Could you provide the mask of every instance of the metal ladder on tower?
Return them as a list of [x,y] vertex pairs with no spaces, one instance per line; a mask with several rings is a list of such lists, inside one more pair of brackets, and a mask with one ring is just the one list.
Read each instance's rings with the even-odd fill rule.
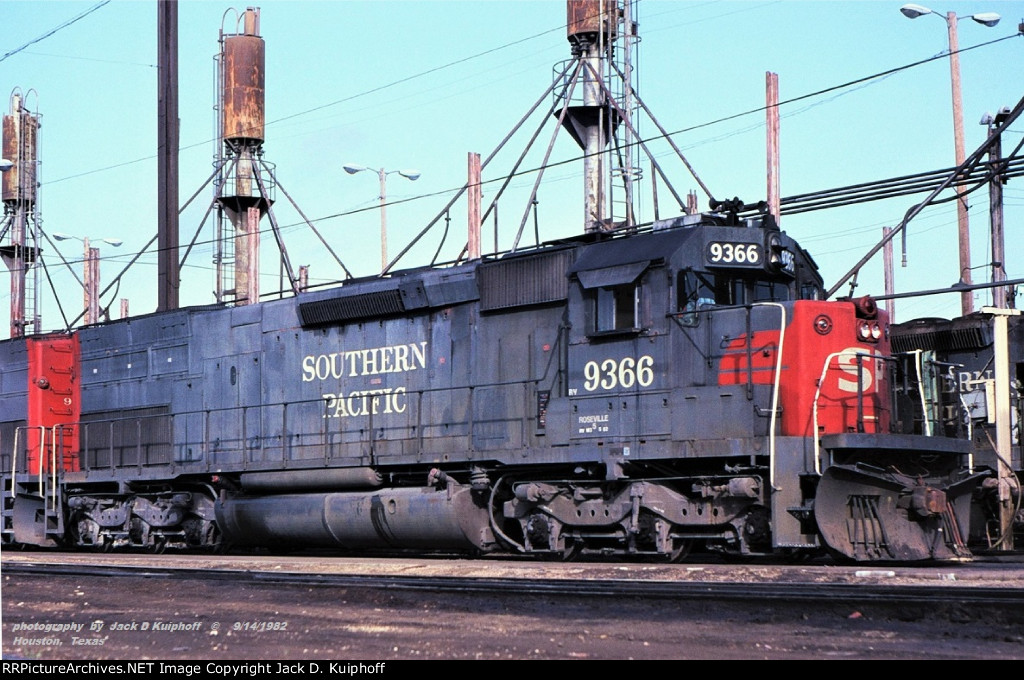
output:
[[636,134],[635,101],[633,95],[633,73],[638,39],[633,12],[633,3],[628,0],[617,0],[614,14],[618,25],[615,29],[618,46],[610,45],[606,52],[610,61],[606,84],[612,100],[607,106],[606,124],[610,130],[609,166],[608,188],[610,219],[613,224],[630,227],[636,224],[634,206],[636,182],[642,179],[642,168],[639,163],[640,149]]

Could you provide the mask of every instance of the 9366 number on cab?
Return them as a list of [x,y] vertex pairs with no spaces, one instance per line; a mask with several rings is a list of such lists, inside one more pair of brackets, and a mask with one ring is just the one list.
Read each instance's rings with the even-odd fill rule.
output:
[[763,259],[761,252],[761,245],[757,243],[740,243],[713,241],[708,244],[706,255],[708,265],[751,266],[761,266]]
[[628,389],[636,385],[647,387],[654,382],[653,359],[650,355],[644,355],[638,358],[628,357],[617,360],[609,358],[600,361],[592,360],[587,362],[584,366],[584,391],[591,392],[599,389],[606,390],[612,390],[618,388]]

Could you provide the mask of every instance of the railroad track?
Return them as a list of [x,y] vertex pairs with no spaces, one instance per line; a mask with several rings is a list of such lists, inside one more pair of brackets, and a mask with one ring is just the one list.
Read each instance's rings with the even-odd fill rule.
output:
[[[1024,659],[1024,573],[1019,564],[947,565],[930,568],[811,565],[574,563],[441,559],[380,559],[314,556],[233,556],[29,553],[3,551],[0,560],[4,591],[4,658],[128,659],[376,659],[791,659]],[[77,626],[80,632],[53,634],[30,632],[45,626]],[[55,646],[40,648],[20,640],[46,635]]]
[[898,572],[884,569],[859,569],[852,572],[858,579],[855,583],[793,579],[758,582],[751,580],[667,580],[656,578],[610,578],[583,574],[576,578],[537,578],[524,575],[525,569],[512,576],[501,577],[418,574],[414,575],[330,573],[275,569],[210,568],[120,564],[66,563],[50,561],[12,562],[4,560],[3,571],[6,575],[24,574],[114,578],[121,577],[172,580],[228,581],[256,585],[314,586],[468,594],[495,594],[513,591],[519,595],[539,595],[584,598],[632,598],[656,600],[721,600],[773,603],[802,603],[826,601],[833,603],[867,603],[891,605],[936,603],[1006,607],[1024,612],[1024,569],[1020,576],[1020,587],[953,584],[955,579],[928,584],[892,583]]

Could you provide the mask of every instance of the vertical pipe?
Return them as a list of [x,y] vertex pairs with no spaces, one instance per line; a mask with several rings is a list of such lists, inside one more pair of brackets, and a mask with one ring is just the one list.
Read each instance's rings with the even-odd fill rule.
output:
[[231,213],[234,226],[234,294],[236,304],[248,304],[247,292],[248,288],[249,262],[248,237],[248,223],[246,213]]
[[247,211],[247,231],[246,235],[247,263],[248,267],[246,275],[247,283],[245,294],[247,304],[256,304],[259,300],[259,247],[260,243],[259,232],[260,211],[259,207],[250,207]]
[[25,300],[25,268],[23,256],[25,241],[24,207],[20,204],[16,208],[11,235],[11,241],[14,247],[12,255],[8,262],[11,277],[10,332],[10,338],[23,337],[25,330],[25,313],[26,309]]

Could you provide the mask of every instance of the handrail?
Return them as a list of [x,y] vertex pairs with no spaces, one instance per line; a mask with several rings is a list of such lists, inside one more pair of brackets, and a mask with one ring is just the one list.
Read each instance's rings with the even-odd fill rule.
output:
[[[44,469],[45,441],[46,439],[45,434],[46,430],[44,426],[33,426],[32,430],[37,427],[40,431],[38,465],[39,465],[38,476],[38,496],[44,497]],[[28,467],[27,450],[26,451],[26,472]]]
[[[968,414],[966,421],[966,440],[973,441],[974,430],[973,429],[973,420],[969,417],[970,409],[964,397],[963,393],[958,390],[958,398],[964,414]],[[975,470],[974,459],[974,447],[971,447],[967,457],[968,469],[970,474],[973,474]],[[959,420],[964,420],[962,415]]]
[[[741,305],[718,305],[698,310],[709,314],[733,311],[741,309],[745,310],[748,329],[751,308],[761,306],[771,306],[778,307],[781,312],[781,323],[776,364],[773,381],[771,412],[769,427],[769,462],[770,485],[774,491],[776,448],[776,436],[779,394],[781,378],[785,331],[787,322],[786,308],[783,303],[777,302],[764,301]],[[748,339],[748,361],[747,366],[748,382],[753,371],[752,361],[749,352],[753,337],[752,331]],[[696,312],[690,311],[668,313],[667,317],[676,319]],[[789,303],[797,302],[792,299]]]
[[[814,458],[815,471],[819,476],[822,472],[821,467],[820,436],[818,425],[818,407],[822,388],[827,373],[833,360],[843,356],[851,356],[856,358],[859,366],[864,357],[872,359],[885,361],[887,357],[867,351],[855,351],[847,349],[831,353],[826,357],[821,373],[819,377],[812,408],[813,418]],[[862,398],[863,388],[862,374],[858,372],[857,392],[858,398]],[[862,422],[860,413],[858,419],[858,425]]]
[[[770,486],[775,491],[776,436],[779,394],[783,356],[784,341],[787,315],[783,304],[776,302],[759,302],[751,304],[751,307],[764,306],[774,306],[780,309],[781,317],[775,374],[773,380],[772,402],[769,429],[769,462]],[[752,362],[748,360],[748,375],[752,374],[753,370]],[[752,333],[748,345],[752,344]]]
[[[332,426],[330,421],[347,419],[326,417],[325,397],[319,396],[310,399],[212,409],[199,409],[175,413],[128,414],[81,423],[81,463],[83,471],[117,468],[126,461],[122,458],[133,446],[137,454],[136,465],[148,465],[147,447],[164,446],[174,447],[183,443],[172,434],[181,426],[187,431],[197,424],[205,444],[198,443],[198,456],[180,462],[208,465],[225,452],[236,450],[233,440],[222,441],[217,449],[213,448],[212,441],[219,417],[229,419],[232,424],[226,429],[242,438],[237,448],[242,453],[246,469],[251,462],[250,439],[257,436],[262,441],[280,437],[282,460],[290,460],[286,438],[314,436],[322,449],[325,463],[329,460],[332,439],[337,436],[348,437],[352,432],[364,431],[359,441],[372,447],[371,461],[376,462],[380,442],[381,410],[375,416],[367,409],[362,425],[352,428]],[[489,382],[484,385],[461,385],[454,387],[427,387],[406,392],[407,406],[416,412],[409,421],[396,424],[398,430],[408,430],[407,440],[422,440],[424,427],[433,424],[421,413],[426,397],[432,393],[466,392],[469,411],[465,424],[468,430],[464,436],[472,438],[480,417],[473,403],[473,395],[480,388],[509,388],[517,397],[522,394],[523,412],[528,418],[536,416],[529,411],[529,389],[540,382],[537,378]],[[306,416],[295,416],[296,408],[318,408],[317,426],[309,431],[289,432],[287,426],[306,421]],[[169,439],[144,438],[148,422],[156,428],[168,428]],[[97,465],[90,455],[105,454],[110,456],[109,464]],[[529,429],[518,429],[525,444]],[[89,439],[103,440],[97,449]],[[281,434],[272,436],[265,434],[279,428]],[[118,432],[126,439],[116,444]],[[90,437],[90,433],[99,432],[101,427],[104,434]],[[251,430],[259,422],[258,435]],[[502,419],[511,422],[517,419],[507,416]],[[63,423],[63,427],[72,427],[74,423]],[[299,446],[308,446],[311,442],[303,441]],[[372,403],[372,397],[366,396],[366,403]]]
[[15,486],[19,438],[22,428],[20,427],[15,427],[13,446],[11,453],[11,467],[10,490],[11,498],[15,498]]
[[43,498],[45,499],[50,496],[53,496],[54,500],[52,507],[55,511],[56,507],[56,501],[55,503],[57,484],[57,428],[60,426],[54,425],[51,430],[50,441],[50,473],[52,477],[49,492]]
[[[63,462],[66,454],[65,443],[69,433],[73,434],[75,425],[63,424],[57,424],[51,428],[51,466],[50,470],[52,479],[48,496],[51,501],[50,508],[52,512],[56,512],[59,498],[60,476],[64,471]],[[57,465],[59,459],[62,465]]]
[[915,367],[918,384],[918,390],[921,402],[923,427],[925,436],[931,436],[931,421],[929,411],[926,404],[922,362],[923,349],[916,349],[910,353],[914,355]]
[[[46,447],[46,426],[20,426],[15,428],[13,447],[11,451],[11,479],[10,492],[13,499],[16,494],[16,481],[18,466],[19,440],[24,432],[36,429],[40,430],[39,445],[38,490],[40,497],[44,497],[44,483]],[[27,447],[25,453],[26,458],[25,465],[28,473]]]

